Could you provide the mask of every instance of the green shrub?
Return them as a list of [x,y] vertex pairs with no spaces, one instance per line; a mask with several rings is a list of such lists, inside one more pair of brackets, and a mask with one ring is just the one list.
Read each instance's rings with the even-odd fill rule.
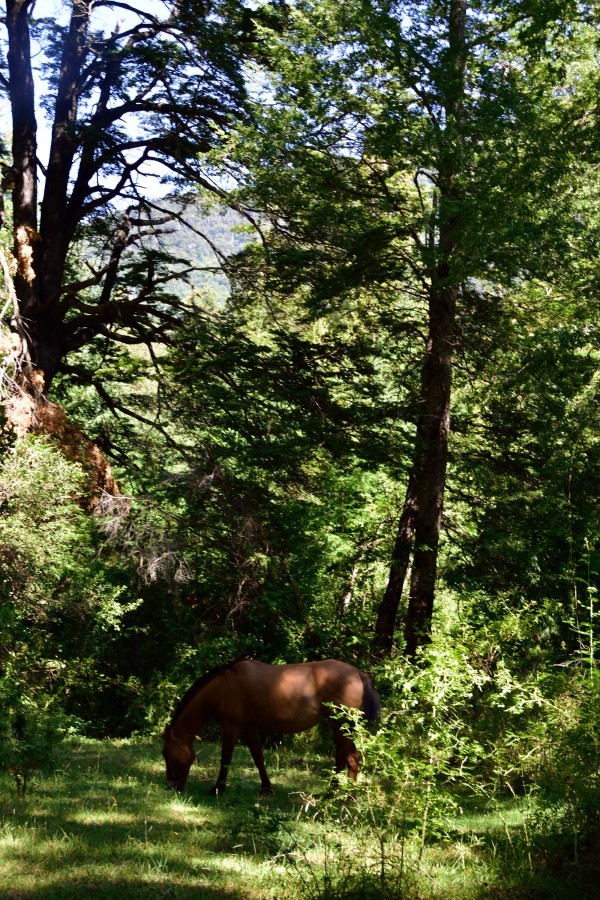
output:
[[0,769],[10,771],[14,776],[18,793],[24,794],[31,778],[36,772],[46,770],[52,766],[55,760],[55,750],[63,735],[65,728],[65,718],[54,699],[45,695],[36,696],[26,692],[26,687],[14,681],[11,673],[0,681]]
[[[102,734],[127,719],[129,729],[135,716],[128,718],[128,708],[138,703],[138,688],[130,670],[133,654],[127,652],[124,621],[142,602],[132,591],[130,570],[102,550],[96,521],[80,504],[84,474],[80,466],[67,460],[49,438],[33,436],[17,441],[0,461],[0,680],[12,698],[4,714],[3,726],[12,759],[4,765],[21,767],[17,758],[42,759],[42,747],[49,743],[56,709],[83,723],[90,723]],[[144,722],[141,708],[132,727]]]

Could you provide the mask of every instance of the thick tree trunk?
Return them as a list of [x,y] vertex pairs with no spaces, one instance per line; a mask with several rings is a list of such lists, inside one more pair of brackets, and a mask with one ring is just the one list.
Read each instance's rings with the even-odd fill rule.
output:
[[460,181],[464,163],[463,150],[465,82],[467,54],[466,38],[467,0],[451,0],[449,9],[447,67],[442,93],[445,116],[444,136],[440,149],[437,185],[439,193],[438,216],[438,261],[432,277],[429,298],[429,329],[425,363],[422,372],[421,400],[423,405],[420,415],[425,444],[416,450],[421,460],[416,491],[415,538],[411,583],[405,627],[406,654],[414,659],[419,646],[430,641],[447,466],[451,402],[452,362],[455,343],[456,306],[459,293],[460,265],[457,252],[460,246],[462,193]]
[[40,268],[41,292],[47,302],[55,303],[62,284],[69,243],[72,235],[67,226],[69,179],[79,139],[75,132],[79,97],[81,89],[81,71],[85,56],[91,9],[90,0],[73,0],[72,12],[68,35],[65,40],[61,61],[49,158],[40,219],[41,251],[41,264]]
[[415,488],[414,532],[415,536],[411,583],[405,627],[406,654],[414,659],[418,646],[429,641],[433,610],[437,563],[446,477],[450,423],[452,360],[455,337],[455,318],[457,291],[451,287],[433,292],[430,301],[430,328],[426,359],[422,373],[422,410],[420,414],[424,436],[424,443],[417,451],[419,458]]
[[13,187],[14,253],[17,263],[14,284],[32,365],[43,372],[46,389],[60,368],[65,353],[67,332],[64,323],[64,311],[58,302],[70,236],[66,224],[70,173],[77,148],[77,140],[74,129],[91,5],[85,0],[72,0],[71,23],[64,47],[59,76],[49,162],[45,177],[45,186],[38,232],[37,157],[35,90],[32,65],[29,18],[33,5],[32,0],[7,0],[7,17],[9,85],[13,126]]
[[391,651],[398,609],[412,554],[412,572],[405,627],[406,654],[414,660],[418,647],[430,640],[447,467],[451,401],[452,363],[455,340],[455,325],[460,276],[457,252],[460,241],[462,196],[459,181],[462,168],[462,142],[465,92],[467,0],[451,0],[448,19],[448,40],[447,63],[440,92],[443,99],[444,117],[436,181],[437,201],[434,206],[437,234],[436,265],[429,273],[428,339],[421,377],[420,403],[412,469],[395,545],[388,586],[379,608],[374,641],[375,649],[386,652]]
[[[228,125],[237,105],[243,113],[244,93],[234,72],[242,65],[242,49],[237,43],[225,61],[208,45],[204,48],[209,62],[200,75],[192,63],[198,48],[194,19],[174,8],[153,15],[125,4],[136,20],[122,34],[115,19],[113,31],[99,22],[99,31],[89,32],[95,0],[64,0],[71,16],[68,28],[56,27],[50,39],[62,48],[60,62],[51,76],[55,91],[51,144],[38,223],[36,112],[29,23],[36,0],[6,0],[5,25],[8,45],[8,74],[0,77],[10,96],[13,124],[13,191],[16,316],[23,324],[22,334],[32,368],[42,369],[47,389],[69,354],[100,335],[127,344],[158,343],[180,320],[167,308],[177,303],[162,303],[156,286],[175,278],[179,260],[164,261],[142,237],[159,234],[170,214],[155,211],[152,202],[144,215],[137,215],[122,228],[115,227],[114,210],[131,203],[138,213],[142,203],[138,178],[150,160],[160,160],[179,176],[194,172],[198,150],[212,146],[210,122]],[[100,262],[84,271],[69,271],[69,248],[74,245],[81,225],[97,238]],[[136,270],[118,302],[112,300],[118,273],[128,249],[138,247],[147,258],[147,271]],[[231,36],[229,14],[222,26],[224,36]],[[191,84],[196,84],[198,103],[190,100]],[[222,98],[214,86],[215,71],[223,90]],[[201,8],[196,21],[200,27],[207,15]],[[83,94],[86,98],[85,116],[78,107]],[[111,238],[114,252],[105,266],[105,255],[110,255]],[[0,220],[2,216],[2,193],[0,189]],[[100,233],[106,237],[101,248]]]
[[39,303],[35,278],[35,269],[38,253],[37,212],[37,128],[28,16],[32,4],[31,0],[7,0],[6,11],[6,24],[9,44],[7,53],[12,120],[13,190],[14,256],[18,263],[14,281],[23,320],[35,319]]

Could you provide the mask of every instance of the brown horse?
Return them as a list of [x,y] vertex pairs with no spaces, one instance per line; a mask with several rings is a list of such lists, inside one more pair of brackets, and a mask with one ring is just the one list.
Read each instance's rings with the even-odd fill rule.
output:
[[340,771],[346,766],[350,778],[356,780],[359,762],[357,749],[330,706],[362,710],[367,722],[376,722],[380,711],[379,698],[368,676],[351,665],[335,660],[282,665],[270,665],[251,659],[244,659],[212,670],[189,689],[177,707],[170,724],[165,728],[163,754],[166,763],[167,783],[170,788],[183,791],[195,756],[193,742],[202,724],[213,719],[221,725],[222,737],[221,768],[212,794],[224,792],[235,743],[240,735],[248,747],[261,777],[261,794],[272,794],[272,786],[266,771],[258,729],[285,734],[302,732],[325,720],[331,725],[335,743],[336,771]]

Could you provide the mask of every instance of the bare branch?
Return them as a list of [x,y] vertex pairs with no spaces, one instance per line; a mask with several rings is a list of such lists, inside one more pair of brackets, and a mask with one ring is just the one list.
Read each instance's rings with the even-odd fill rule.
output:
[[[119,412],[138,421],[154,430],[158,431],[165,439],[169,445],[186,455],[188,454],[193,455],[194,449],[192,446],[185,445],[175,440],[157,420],[152,420],[127,407],[108,394],[101,382],[93,378],[89,378],[87,382],[94,386],[100,397],[106,405],[115,415]],[[64,370],[76,371],[76,367],[68,366]],[[77,367],[77,372],[80,376],[84,373]]]
[[94,4],[96,9],[104,7],[112,9],[119,8],[139,16],[146,19],[158,27],[163,27],[165,23],[161,23],[155,16],[148,12],[141,9],[137,6],[133,6],[121,0],[100,0]]

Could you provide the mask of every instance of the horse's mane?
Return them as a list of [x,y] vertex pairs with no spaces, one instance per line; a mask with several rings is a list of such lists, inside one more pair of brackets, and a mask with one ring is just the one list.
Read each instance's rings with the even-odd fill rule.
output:
[[186,692],[178,704],[174,712],[170,723],[170,727],[174,726],[177,720],[187,705],[197,693],[200,690],[217,677],[228,670],[232,670],[237,662],[241,661],[241,659],[237,659],[233,661],[216,667],[212,669],[196,681]]

